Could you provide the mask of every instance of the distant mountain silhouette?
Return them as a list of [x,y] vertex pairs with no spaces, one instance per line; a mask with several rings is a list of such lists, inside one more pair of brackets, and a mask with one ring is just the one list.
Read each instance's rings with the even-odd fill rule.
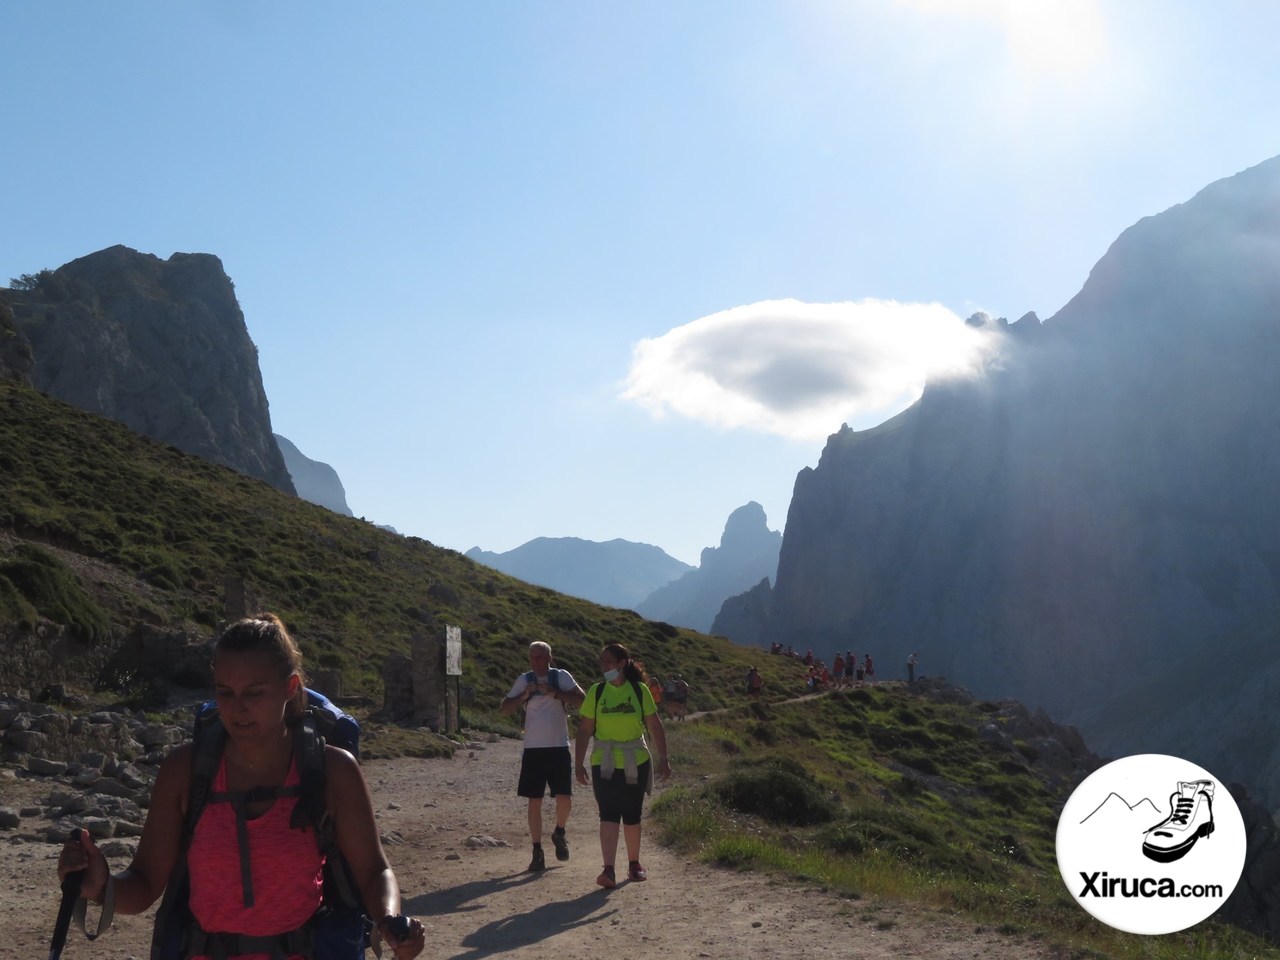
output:
[[311,459],[301,452],[293,442],[278,434],[273,434],[277,443],[297,492],[301,498],[347,516],[353,515],[346,501],[344,488],[340,478],[332,466]]
[[1280,621],[1280,173],[1279,157],[1207,187],[1189,201],[1129,227],[1112,245],[1075,298],[1043,325],[1031,314],[1012,326],[985,324],[1001,344],[1000,356],[980,380],[930,384],[917,404],[875,429],[832,434],[817,466],[798,475],[773,590],[756,589],[739,613],[755,611],[757,634],[802,648],[870,651],[885,677],[903,676],[902,663],[916,649],[925,673],[943,674],[983,694],[1016,696],[1078,725],[1102,753],[1164,752],[1200,763],[1221,779],[1256,784],[1273,806],[1280,800],[1280,747],[1257,727],[1273,710],[1280,666],[1273,652]]
[[618,539],[602,542],[571,538],[551,538],[541,537],[503,553],[486,552],[475,546],[465,554],[468,558],[525,581],[608,606],[630,609],[658,587],[693,569],[655,546]]
[[[703,548],[698,568],[690,570],[679,579],[656,590],[635,608],[642,616],[706,632],[710,631],[724,601],[757,583],[763,578],[771,579],[776,573],[782,533],[768,530],[764,509],[759,503],[752,501],[732,512],[727,520],[719,547]],[[731,633],[725,633],[732,639],[738,639]]]

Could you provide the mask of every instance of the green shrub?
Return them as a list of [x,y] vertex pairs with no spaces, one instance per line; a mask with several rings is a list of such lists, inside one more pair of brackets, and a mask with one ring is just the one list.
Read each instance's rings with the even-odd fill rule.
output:
[[723,802],[739,812],[757,815],[772,823],[800,826],[828,822],[836,816],[839,807],[810,777],[800,764],[789,758],[771,758],[738,766],[713,788]]
[[56,557],[34,546],[21,544],[11,559],[0,565],[0,573],[38,614],[65,626],[71,631],[91,641],[96,641],[106,636],[109,628],[109,618],[86,592],[76,574]]

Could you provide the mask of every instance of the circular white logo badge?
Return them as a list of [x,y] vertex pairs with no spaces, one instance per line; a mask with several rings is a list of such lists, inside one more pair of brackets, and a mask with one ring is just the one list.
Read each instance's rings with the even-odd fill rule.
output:
[[1149,935],[1177,932],[1202,921],[1219,908],[1233,891],[1242,872],[1246,847],[1245,829],[1237,806],[1225,786],[1195,764],[1172,756],[1145,754],[1118,759],[1096,770],[1078,786],[1067,801],[1059,820],[1056,838],[1057,863],[1066,886],[1081,906],[1100,921],[1126,932]]

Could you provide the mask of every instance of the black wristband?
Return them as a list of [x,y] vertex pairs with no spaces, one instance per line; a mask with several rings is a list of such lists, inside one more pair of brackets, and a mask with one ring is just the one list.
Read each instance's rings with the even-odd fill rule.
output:
[[402,914],[385,916],[379,923],[379,927],[386,926],[386,930],[402,942],[408,939],[411,929],[410,918]]

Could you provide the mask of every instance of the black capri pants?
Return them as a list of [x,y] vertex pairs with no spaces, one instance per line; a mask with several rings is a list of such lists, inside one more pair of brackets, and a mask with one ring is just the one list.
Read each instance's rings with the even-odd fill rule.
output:
[[628,825],[640,824],[643,804],[649,780],[649,759],[637,765],[637,783],[627,784],[625,770],[619,766],[615,768],[610,779],[602,776],[600,765],[592,765],[592,778],[593,790],[599,810],[599,817],[602,822],[622,823]]

